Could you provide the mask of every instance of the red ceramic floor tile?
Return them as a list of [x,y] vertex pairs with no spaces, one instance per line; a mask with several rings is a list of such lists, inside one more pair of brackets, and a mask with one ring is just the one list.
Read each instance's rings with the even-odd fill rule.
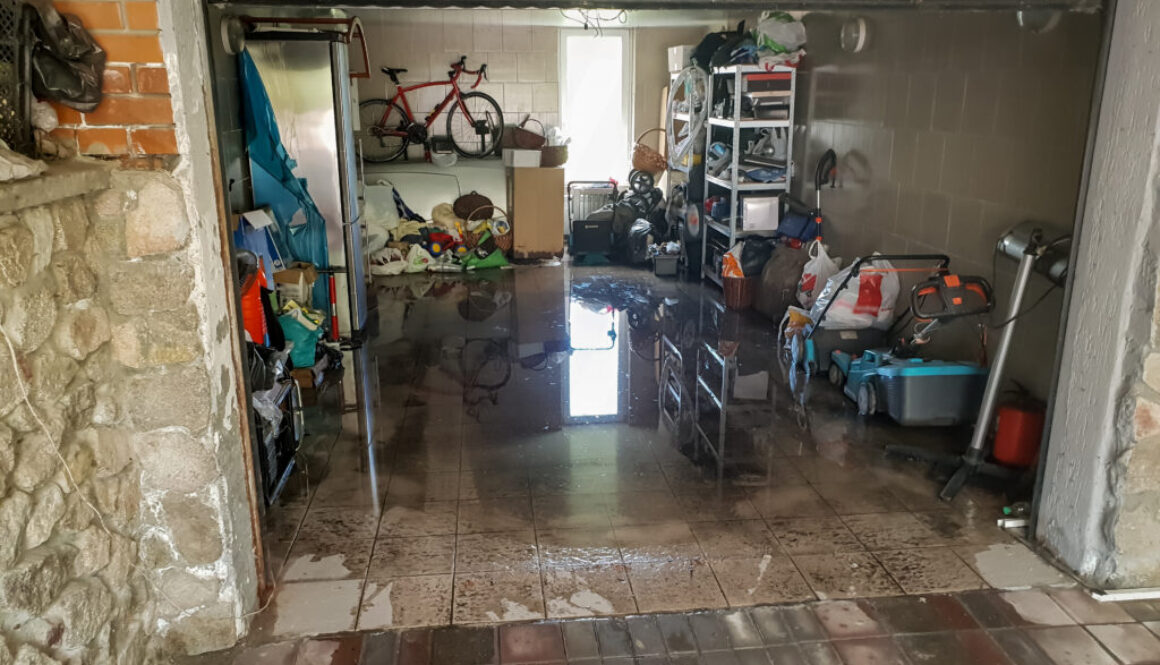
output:
[[502,663],[534,663],[564,660],[565,654],[563,637],[558,624],[520,624],[503,626],[500,630],[500,655]]

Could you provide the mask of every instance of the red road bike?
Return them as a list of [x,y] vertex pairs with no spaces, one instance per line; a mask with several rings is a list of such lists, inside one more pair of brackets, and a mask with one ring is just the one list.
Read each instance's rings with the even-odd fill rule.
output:
[[[478,70],[466,70],[466,56],[462,56],[457,62],[451,64],[447,80],[434,81],[407,86],[401,85],[398,76],[408,69],[385,67],[381,69],[397,87],[392,99],[370,99],[360,103],[360,137],[364,161],[376,163],[392,161],[405,153],[408,145],[413,142],[426,145],[430,130],[437,117],[447,108],[446,130],[455,151],[465,157],[482,157],[495,153],[499,145],[504,128],[502,112],[498,103],[491,96],[475,90],[487,76],[487,64],[481,64]],[[407,98],[407,92],[434,86],[450,86],[447,96],[421,121],[416,120]],[[475,75],[476,79],[469,92],[461,92],[458,82],[462,74]]]

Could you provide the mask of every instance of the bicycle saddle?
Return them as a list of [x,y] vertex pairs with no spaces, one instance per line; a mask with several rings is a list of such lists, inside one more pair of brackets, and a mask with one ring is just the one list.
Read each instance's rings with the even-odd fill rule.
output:
[[399,83],[397,75],[400,74],[405,73],[408,71],[406,68],[402,68],[382,67],[381,71],[389,76],[389,77],[395,84]]

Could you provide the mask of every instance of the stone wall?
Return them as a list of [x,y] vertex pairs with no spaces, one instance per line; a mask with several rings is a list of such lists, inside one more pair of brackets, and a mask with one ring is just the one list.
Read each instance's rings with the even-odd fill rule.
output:
[[[15,367],[7,347],[0,342],[0,664],[71,662],[132,664],[156,653],[205,651],[230,646],[239,634],[239,615],[253,603],[252,536],[232,513],[247,512],[241,450],[233,375],[217,370],[207,349],[229,333],[218,321],[208,322],[197,234],[179,180],[167,171],[124,171],[93,163],[60,164],[33,182],[0,185],[0,322],[16,353]],[[24,402],[20,385],[26,386],[32,409]]]

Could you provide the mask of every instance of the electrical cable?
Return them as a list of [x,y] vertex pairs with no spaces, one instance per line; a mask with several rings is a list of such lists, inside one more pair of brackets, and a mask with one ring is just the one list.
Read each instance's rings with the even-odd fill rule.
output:
[[574,11],[580,18],[570,15],[563,9],[558,10],[565,20],[581,25],[583,29],[587,30],[592,27],[597,38],[603,36],[603,23],[617,22],[624,25],[627,21],[627,12],[624,10],[620,10],[614,15],[610,17],[604,17],[592,12],[600,12],[599,8],[595,10],[580,8],[569,10]]
[[[95,517],[98,525],[111,540],[117,535],[108,527],[100,510],[82,492],[68,463],[59,451],[60,443],[52,434],[32,403],[30,397],[14,346],[6,330],[0,324],[0,333],[6,345],[22,401],[48,443],[52,445],[52,452],[59,462],[72,490],[84,505],[88,507]],[[142,579],[178,612],[183,611],[181,606],[168,594],[149,578],[150,571],[130,561],[130,567],[142,574]]]
[[[1059,286],[1053,283],[1030,305],[998,324],[984,324],[986,328],[997,330],[1002,328],[1029,313],[1044,302],[1051,292]],[[1042,246],[1041,258],[1044,253],[1060,245],[1071,241],[1072,235],[1066,234],[1053,240]],[[997,265],[996,258],[999,252],[997,248],[992,254],[991,284],[995,284],[997,279]]]
[[1029,313],[1045,301],[1048,296],[1058,287],[1056,284],[1051,284],[1033,303],[1007,319],[997,324],[988,324],[989,329],[1000,329]]

